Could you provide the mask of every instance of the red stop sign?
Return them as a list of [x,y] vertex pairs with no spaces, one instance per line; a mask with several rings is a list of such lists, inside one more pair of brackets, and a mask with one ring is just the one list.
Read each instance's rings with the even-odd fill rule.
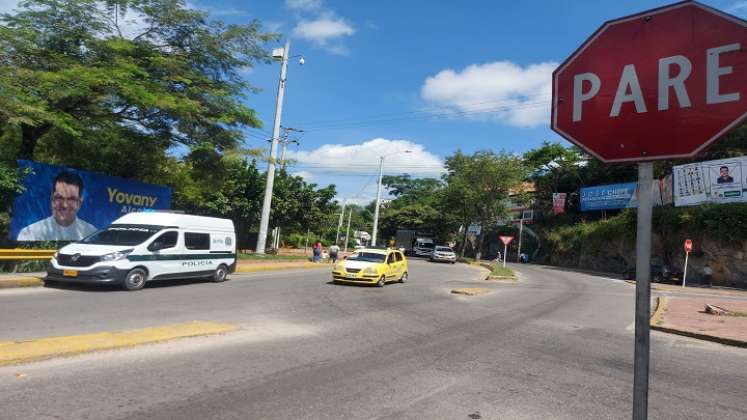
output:
[[691,240],[690,239],[686,239],[684,245],[685,252],[689,253],[690,252],[692,251],[693,245]]
[[553,130],[601,160],[607,162],[643,161],[692,157],[733,127],[742,122],[747,115],[747,22],[698,3],[684,2],[606,22],[553,73],[553,100],[551,125]]

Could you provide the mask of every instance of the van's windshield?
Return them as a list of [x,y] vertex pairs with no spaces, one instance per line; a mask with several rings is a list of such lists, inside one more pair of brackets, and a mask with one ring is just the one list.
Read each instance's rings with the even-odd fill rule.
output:
[[161,226],[139,225],[112,225],[89,236],[83,239],[81,243],[103,245],[136,246],[142,243],[159,231],[164,228]]

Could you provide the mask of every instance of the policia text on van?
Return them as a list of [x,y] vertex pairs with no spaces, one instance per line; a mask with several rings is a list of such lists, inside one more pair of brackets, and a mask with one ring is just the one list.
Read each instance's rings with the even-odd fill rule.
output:
[[46,281],[51,282],[121,284],[126,290],[139,290],[150,280],[203,277],[210,278],[217,282],[225,281],[227,274],[236,271],[236,244],[234,227],[232,220],[167,213],[130,213],[118,219],[105,229],[99,231],[79,242],[68,245],[59,250],[48,266]]

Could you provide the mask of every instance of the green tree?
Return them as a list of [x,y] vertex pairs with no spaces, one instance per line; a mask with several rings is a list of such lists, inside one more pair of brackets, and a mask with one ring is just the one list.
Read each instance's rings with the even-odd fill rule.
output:
[[[521,157],[506,152],[478,151],[471,155],[467,155],[459,151],[447,158],[445,164],[447,172],[444,178],[446,182],[445,201],[451,203],[454,209],[461,208],[464,227],[473,222],[481,225],[483,233],[490,227],[495,225],[498,219],[505,217],[507,212],[506,203],[511,194],[520,193],[523,181],[527,178],[528,172]],[[481,234],[478,241],[476,256],[479,260],[485,235]]]
[[[208,21],[206,13],[189,9],[183,0],[28,0],[20,3],[18,13],[0,15],[0,130],[19,128],[20,143],[16,156],[25,159],[33,159],[38,145],[47,136],[56,142],[68,141],[67,146],[79,151],[93,142],[106,143],[115,131],[118,137],[139,142],[150,140],[163,147],[179,144],[191,146],[210,143],[222,150],[235,146],[242,137],[241,129],[260,125],[254,111],[243,103],[252,88],[239,75],[239,71],[269,58],[262,46],[275,36],[261,32],[260,23],[253,21],[246,25],[232,25]],[[136,33],[127,35],[124,16],[137,16],[145,25]],[[49,149],[59,153],[60,145],[50,145]]]

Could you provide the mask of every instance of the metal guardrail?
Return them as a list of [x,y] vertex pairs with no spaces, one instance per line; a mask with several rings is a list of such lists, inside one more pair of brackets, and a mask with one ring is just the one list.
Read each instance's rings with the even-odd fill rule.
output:
[[10,261],[33,260],[50,260],[56,251],[56,250],[27,249],[17,248],[15,249],[0,249],[0,261]]

